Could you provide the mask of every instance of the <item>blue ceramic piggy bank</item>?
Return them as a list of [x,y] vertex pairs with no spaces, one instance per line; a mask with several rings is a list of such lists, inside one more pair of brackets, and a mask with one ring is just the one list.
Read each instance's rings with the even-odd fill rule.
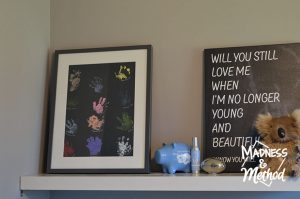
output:
[[163,169],[163,172],[173,174],[177,171],[181,171],[186,172],[186,173],[191,172],[191,168],[190,161],[191,163],[190,149],[191,149],[189,145],[183,143],[179,143],[175,142],[171,144],[163,144],[163,147],[162,147],[155,152],[155,159],[156,163],[161,164]]

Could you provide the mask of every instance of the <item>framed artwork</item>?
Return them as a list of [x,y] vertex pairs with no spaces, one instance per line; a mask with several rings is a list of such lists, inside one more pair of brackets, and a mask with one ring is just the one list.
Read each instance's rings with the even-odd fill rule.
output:
[[152,45],[143,45],[141,46],[114,47],[91,49],[61,50],[55,51],[51,82],[50,99],[49,134],[46,173],[149,173],[150,145],[151,71]]

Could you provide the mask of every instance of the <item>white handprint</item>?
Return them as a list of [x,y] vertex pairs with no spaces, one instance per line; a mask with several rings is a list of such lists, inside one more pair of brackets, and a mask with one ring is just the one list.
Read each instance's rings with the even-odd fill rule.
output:
[[70,92],[73,92],[74,91],[79,87],[80,79],[81,72],[78,70],[72,70],[72,73],[70,74],[69,81],[71,83],[70,86]]
[[123,137],[119,137],[118,140],[118,147],[117,152],[119,156],[123,156],[128,155],[132,152],[132,147],[129,143],[129,140],[131,139],[124,137],[126,136],[121,136]]

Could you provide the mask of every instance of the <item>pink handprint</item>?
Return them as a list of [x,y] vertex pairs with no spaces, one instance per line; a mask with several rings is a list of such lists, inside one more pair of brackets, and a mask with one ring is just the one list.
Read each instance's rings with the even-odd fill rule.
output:
[[93,110],[98,114],[102,114],[104,110],[105,106],[106,98],[102,97],[101,96],[98,102],[98,105],[96,101],[93,102]]

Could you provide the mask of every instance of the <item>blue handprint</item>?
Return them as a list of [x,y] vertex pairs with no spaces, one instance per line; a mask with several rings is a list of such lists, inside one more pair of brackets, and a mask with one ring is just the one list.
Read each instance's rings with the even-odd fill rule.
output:
[[77,132],[78,128],[78,126],[76,122],[72,119],[68,120],[67,121],[65,127],[66,125],[66,134],[70,136],[75,136]]
[[93,88],[95,93],[101,93],[103,89],[102,79],[99,77],[95,76],[91,81],[89,85],[89,87]]
[[87,140],[87,145],[85,146],[89,149],[90,155],[90,156],[94,156],[98,155],[98,154],[101,150],[102,144],[102,140],[98,137],[91,137],[93,136],[89,137]]

